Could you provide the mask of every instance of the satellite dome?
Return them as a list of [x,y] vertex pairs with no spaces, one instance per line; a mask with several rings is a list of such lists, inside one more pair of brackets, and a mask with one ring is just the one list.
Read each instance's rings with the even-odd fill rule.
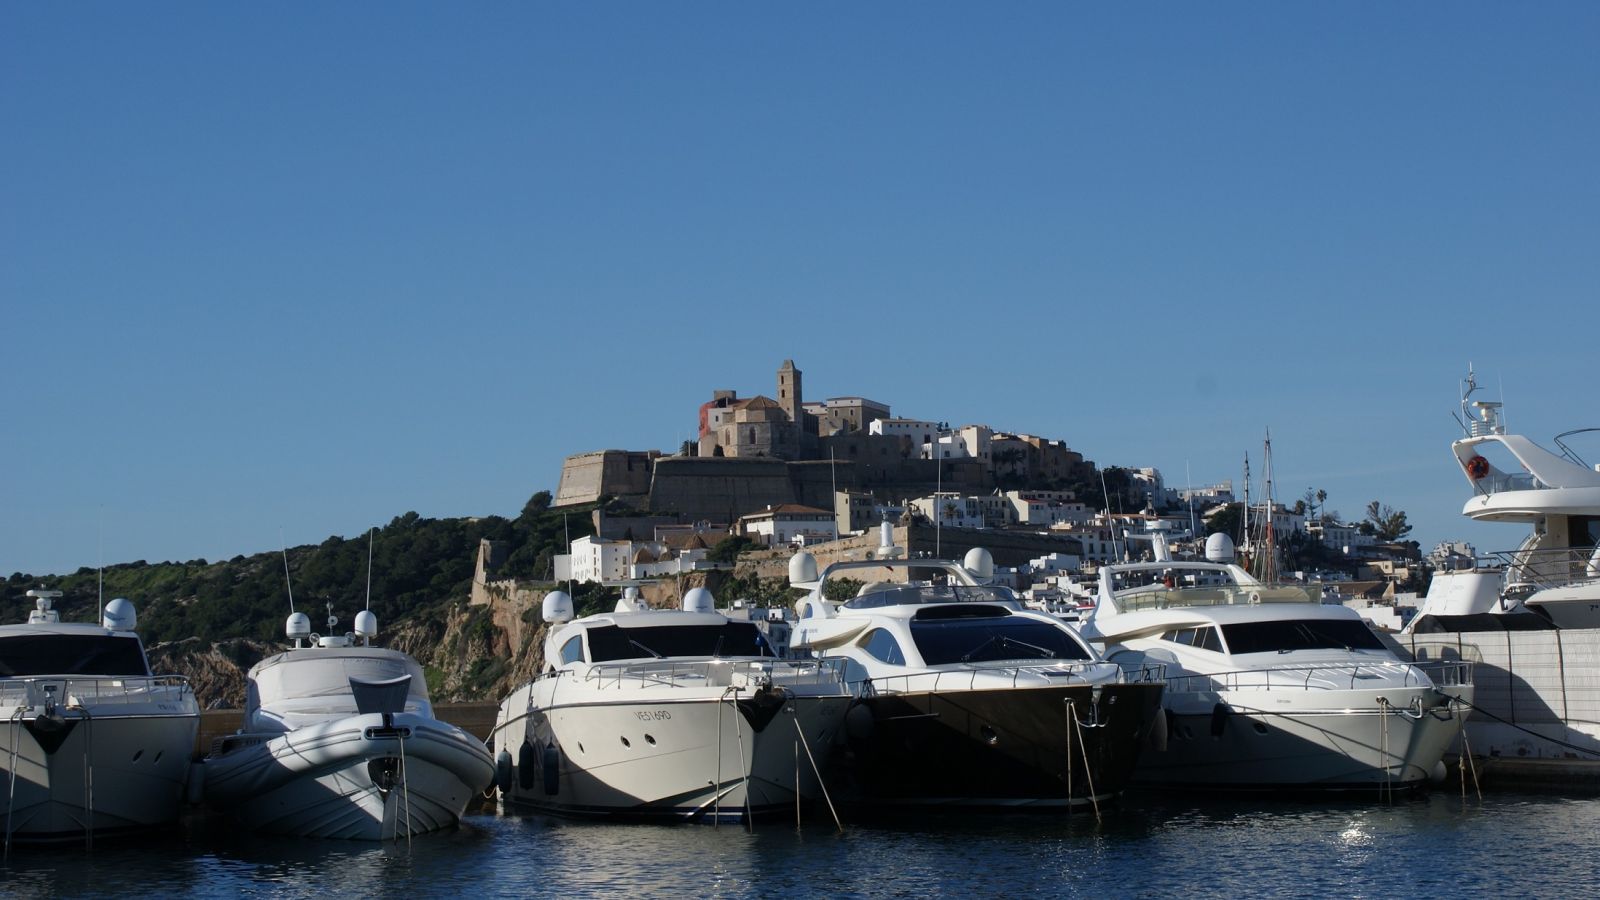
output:
[[542,604],[542,617],[547,623],[559,624],[571,621],[574,617],[574,608],[572,598],[566,593],[562,591],[554,591],[544,597]]
[[696,587],[691,589],[683,596],[682,609],[688,612],[715,612],[715,602],[712,593],[704,587]]
[[304,613],[294,612],[286,619],[285,632],[288,639],[295,640],[308,639],[311,635],[311,625],[309,616]]
[[992,554],[984,548],[974,547],[965,554],[963,561],[963,567],[973,574],[978,581],[987,581],[993,578],[994,572],[994,564]]
[[807,551],[799,551],[790,558],[788,569],[790,584],[798,584],[815,582],[818,577],[816,557]]
[[1220,532],[1211,535],[1207,538],[1205,546],[1205,554],[1208,561],[1220,563],[1230,563],[1234,561],[1235,545],[1227,534]]
[[130,631],[135,629],[137,620],[134,606],[130,601],[124,598],[115,598],[106,605],[102,615],[102,623],[105,628],[115,631]]
[[377,636],[378,625],[376,616],[368,610],[362,610],[356,614],[354,621],[354,633],[369,640]]

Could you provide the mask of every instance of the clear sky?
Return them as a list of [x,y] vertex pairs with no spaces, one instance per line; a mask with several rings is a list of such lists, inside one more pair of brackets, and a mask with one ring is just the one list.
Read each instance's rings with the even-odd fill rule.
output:
[[0,451],[0,572],[56,573],[104,561],[217,559],[358,532],[412,509],[428,517],[516,513],[536,489],[555,489],[564,455],[603,448],[669,449],[694,432],[696,409],[717,388],[768,394],[784,357],[804,370],[806,396],[867,395],[907,415],[1059,437],[1101,465],[1158,466],[1172,484],[1232,479],[1271,428],[1281,500],[1318,486],[1349,520],[1374,498],[1407,512],[1423,544],[1463,536],[1486,550],[1513,547],[1525,528],[1472,525],[1458,515],[1468,486],[1448,454],[1458,383],[1469,363],[1531,438],[1594,424],[1600,264],[1600,4],[1368,3],[281,3],[4,4],[0,13],[0,315],[6,347]]

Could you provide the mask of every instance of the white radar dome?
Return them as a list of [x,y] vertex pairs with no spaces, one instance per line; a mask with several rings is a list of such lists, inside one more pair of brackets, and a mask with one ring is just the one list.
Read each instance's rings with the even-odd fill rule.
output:
[[987,581],[993,578],[994,572],[994,564],[992,554],[984,548],[974,547],[965,554],[963,562],[963,567],[973,574],[978,581]]
[[798,584],[815,582],[818,578],[817,563],[814,555],[806,551],[799,551],[790,558],[788,570],[790,584]]
[[354,621],[354,631],[356,635],[368,639],[377,637],[378,628],[377,617],[368,610],[362,610],[356,614]]
[[132,603],[124,598],[115,598],[108,603],[103,612],[102,623],[105,628],[115,631],[131,631],[135,629],[137,620],[135,609]]
[[292,640],[308,639],[311,635],[311,624],[309,616],[303,613],[295,612],[286,619],[285,629],[286,637]]
[[691,589],[683,596],[682,609],[688,612],[715,612],[715,602],[712,593],[704,587],[696,587]]
[[574,617],[574,608],[572,598],[566,593],[562,591],[554,591],[544,597],[542,604],[542,617],[546,623],[559,624],[571,621]]
[[1205,546],[1205,554],[1208,561],[1220,563],[1230,563],[1234,561],[1235,551],[1235,545],[1227,534],[1219,532],[1211,535],[1207,538]]

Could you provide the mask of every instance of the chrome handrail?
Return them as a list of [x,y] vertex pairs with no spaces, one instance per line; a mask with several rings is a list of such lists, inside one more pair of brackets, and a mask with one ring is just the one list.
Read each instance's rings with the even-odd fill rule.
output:
[[81,707],[90,703],[100,705],[146,703],[156,694],[177,691],[179,700],[193,693],[186,677],[173,675],[128,676],[50,675],[0,677],[0,707],[32,707],[50,703],[63,708]]
[[[1460,686],[1471,684],[1471,663],[1462,661],[1439,661],[1424,663],[1405,663],[1396,661],[1377,663],[1343,663],[1294,665],[1207,674],[1179,675],[1168,679],[1169,691],[1176,693],[1202,693],[1224,690],[1302,691],[1323,690],[1354,690],[1362,687],[1360,679],[1385,678],[1384,688],[1396,686],[1385,676],[1399,676],[1401,687]],[[1429,672],[1437,672],[1438,678]]]

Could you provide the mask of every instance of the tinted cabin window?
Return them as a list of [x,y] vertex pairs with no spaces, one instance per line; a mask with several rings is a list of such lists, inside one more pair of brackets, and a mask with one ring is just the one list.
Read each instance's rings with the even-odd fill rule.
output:
[[581,636],[575,636],[566,642],[562,647],[560,654],[561,662],[564,664],[578,662],[582,661],[582,641]]
[[1066,628],[1026,617],[1010,615],[954,618],[925,618],[920,615],[911,622],[912,636],[926,663],[932,665],[967,662],[987,662],[1007,660],[1090,660],[1091,656],[1087,648],[1070,634]]
[[904,654],[893,634],[886,630],[880,628],[871,632],[863,645],[866,652],[870,655],[884,662],[895,665],[905,665]]
[[1253,622],[1224,625],[1223,632],[1228,646],[1234,654],[1262,652],[1284,652],[1313,649],[1348,649],[1381,650],[1385,649],[1381,641],[1360,621],[1338,620],[1289,620],[1284,621]]
[[0,676],[71,675],[142,676],[150,674],[137,638],[99,635],[27,635],[0,640]]
[[588,639],[591,662],[600,662],[658,657],[771,656],[775,655],[756,626],[748,622],[731,622],[723,624],[623,628],[615,625],[588,629]]
[[1224,652],[1219,632],[1215,627],[1197,628],[1193,646],[1215,652]]

